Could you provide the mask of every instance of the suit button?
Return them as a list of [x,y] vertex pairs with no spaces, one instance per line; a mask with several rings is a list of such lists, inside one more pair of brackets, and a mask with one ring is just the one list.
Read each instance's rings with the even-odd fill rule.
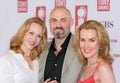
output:
[[55,67],[57,67],[57,64],[55,64]]
[[58,77],[54,77],[55,81],[57,78]]

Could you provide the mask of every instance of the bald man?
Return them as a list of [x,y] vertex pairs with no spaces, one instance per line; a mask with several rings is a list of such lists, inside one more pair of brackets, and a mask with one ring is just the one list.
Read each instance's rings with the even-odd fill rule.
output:
[[[77,53],[75,51],[73,47],[73,35],[70,31],[71,25],[73,24],[73,20],[71,16],[70,11],[64,7],[60,6],[58,6],[51,11],[50,16],[49,22],[50,24],[50,30],[54,37],[52,41],[48,43],[48,44],[45,51],[40,55],[40,64],[39,83],[72,83],[77,83],[77,82],[81,68],[83,67],[78,59]],[[57,82],[54,82],[55,81]]]

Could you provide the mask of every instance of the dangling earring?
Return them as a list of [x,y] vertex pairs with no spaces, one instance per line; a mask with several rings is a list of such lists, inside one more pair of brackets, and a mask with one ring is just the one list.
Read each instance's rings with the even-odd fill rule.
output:
[[100,47],[99,49],[101,52],[102,48],[102,47]]

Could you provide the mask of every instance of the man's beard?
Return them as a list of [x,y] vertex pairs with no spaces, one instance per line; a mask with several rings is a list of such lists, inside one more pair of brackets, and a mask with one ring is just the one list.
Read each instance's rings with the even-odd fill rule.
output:
[[64,38],[65,34],[65,33],[64,29],[61,27],[57,27],[53,30],[58,29],[59,29],[63,30],[63,33],[57,32],[58,33],[53,33],[54,37],[58,39],[60,39]]

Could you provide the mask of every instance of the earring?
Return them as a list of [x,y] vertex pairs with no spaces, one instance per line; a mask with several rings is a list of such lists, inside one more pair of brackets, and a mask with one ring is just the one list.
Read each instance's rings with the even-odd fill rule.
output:
[[102,48],[102,47],[100,47],[99,49],[101,52]]

